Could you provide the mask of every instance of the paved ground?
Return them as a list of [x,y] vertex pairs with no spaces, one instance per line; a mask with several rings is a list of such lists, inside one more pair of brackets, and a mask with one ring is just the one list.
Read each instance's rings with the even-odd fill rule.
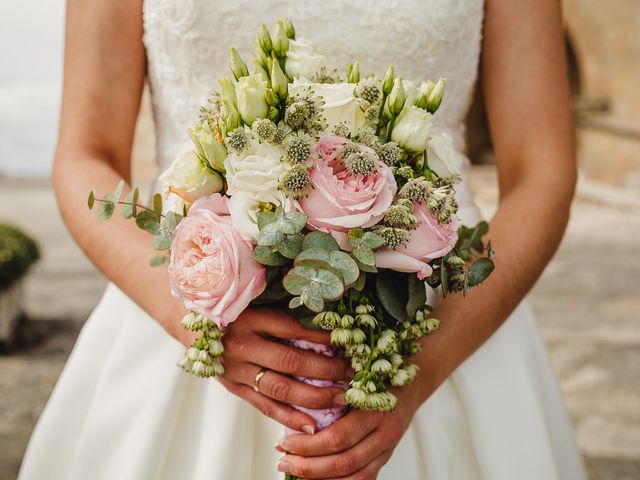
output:
[[[640,203],[636,197],[591,185],[582,185],[563,245],[531,296],[554,364],[559,375],[580,446],[585,456],[592,480],[628,480],[640,478],[640,330],[638,323],[640,308],[638,257],[640,250]],[[21,346],[0,356],[0,480],[14,479],[26,442],[73,344],[83,320],[97,301],[105,283],[70,240],[58,216],[50,189],[46,183],[0,180],[0,219],[23,225],[42,242],[45,256],[26,285],[26,301],[29,320],[23,324],[20,333]],[[481,207],[488,215],[495,207],[495,178],[490,168],[475,168],[472,181]]]

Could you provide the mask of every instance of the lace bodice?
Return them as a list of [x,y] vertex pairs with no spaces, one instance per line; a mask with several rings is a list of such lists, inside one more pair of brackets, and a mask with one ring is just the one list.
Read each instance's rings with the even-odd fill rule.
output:
[[463,120],[469,105],[477,74],[484,5],[484,0],[285,0],[145,0],[143,8],[144,22],[144,42],[147,50],[148,68],[157,133],[159,169],[166,168],[180,150],[189,143],[186,131],[194,122],[200,107],[215,88],[217,77],[228,73],[229,48],[234,45],[245,58],[249,60],[258,26],[263,23],[271,27],[278,17],[287,16],[292,19],[300,36],[313,40],[331,63],[342,71],[353,60],[360,60],[362,72],[374,71],[382,75],[390,64],[395,65],[397,74],[416,82],[442,76],[448,80],[445,100],[436,115],[439,127],[450,132],[459,150],[463,148]]

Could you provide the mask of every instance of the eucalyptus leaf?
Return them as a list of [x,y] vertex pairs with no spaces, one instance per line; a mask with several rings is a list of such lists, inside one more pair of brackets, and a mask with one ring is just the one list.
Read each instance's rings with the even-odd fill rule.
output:
[[384,245],[385,241],[381,236],[372,232],[366,232],[363,237],[362,244],[368,248],[374,250]]
[[360,271],[356,263],[349,254],[341,251],[332,251],[329,256],[331,266],[340,271],[345,285],[352,285],[358,278]]
[[163,264],[167,261],[167,257],[163,255],[159,255],[151,258],[150,263],[149,261],[150,266],[154,267],[159,266]]
[[302,248],[303,238],[302,234],[299,233],[294,235],[286,235],[283,241],[277,245],[278,251],[284,256],[290,259],[294,259],[301,252]]
[[267,225],[272,223],[276,221],[277,217],[275,213],[273,212],[262,212],[257,215],[257,220],[258,228],[261,230]]
[[350,243],[351,243],[352,247],[355,248],[359,247],[362,243],[364,235],[364,233],[363,229],[358,227],[359,228],[354,228],[349,230],[347,235]]
[[158,216],[154,212],[147,210],[142,210],[136,217],[136,225],[140,228],[144,230],[153,235],[157,235],[160,231],[160,225]]
[[442,291],[444,298],[450,292],[449,277],[449,273],[447,268],[445,264],[445,257],[442,257],[440,261],[440,279]]
[[134,200],[133,202],[134,192],[130,191],[125,198],[124,203],[121,207],[120,211],[123,218],[128,219],[136,216],[136,208]]
[[162,205],[163,201],[162,200],[162,196],[158,193],[156,193],[153,198],[153,210],[155,214],[159,217],[162,213],[162,209],[163,209]]
[[339,245],[336,241],[330,234],[318,231],[314,231],[307,234],[304,239],[302,246],[303,250],[313,249],[317,249],[331,251],[336,251],[340,249]]
[[285,237],[285,233],[281,231],[279,222],[275,222],[265,225],[259,233],[258,238],[258,245],[263,246],[275,246],[284,241]]
[[269,266],[280,266],[286,264],[289,260],[277,251],[275,251],[269,246],[262,246],[258,245],[254,251],[254,256],[255,260],[264,265]]
[[284,214],[282,219],[277,222],[279,226],[279,230],[286,234],[292,235],[301,232],[306,225],[307,221],[307,216],[303,213],[295,211],[291,211]]
[[290,309],[294,309],[299,307],[303,305],[303,301],[302,301],[301,297],[297,296],[292,298],[291,299],[288,306],[289,306]]
[[119,202],[123,191],[125,186],[125,184],[124,180],[120,180],[116,187],[115,191],[113,195],[114,202],[117,203]]
[[153,246],[156,250],[166,250],[170,248],[172,244],[172,237],[170,233],[162,231],[154,237]]
[[353,254],[356,259],[362,263],[366,265],[375,267],[375,256],[373,250],[364,246],[360,246],[353,249]]
[[111,218],[113,214],[115,209],[115,205],[111,196],[112,195],[105,195],[104,201],[100,202],[100,204],[97,211],[97,215],[100,220],[107,220]]
[[300,297],[305,306],[310,310],[317,313],[324,311],[324,302],[321,295],[317,294],[314,288],[306,288],[302,293]]
[[366,284],[366,273],[363,271],[361,271],[356,281],[352,286],[352,288],[361,293],[364,289]]
[[89,209],[92,209],[94,205],[95,201],[95,190],[91,190],[88,197],[87,204]]
[[378,272],[378,270],[375,266],[367,265],[361,262],[356,258],[355,259],[356,263],[361,271],[363,272],[370,273],[374,273]]
[[468,269],[467,273],[468,279],[468,286],[473,287],[478,285],[484,281],[491,274],[495,267],[494,263],[491,259],[487,258],[480,258],[473,263]]

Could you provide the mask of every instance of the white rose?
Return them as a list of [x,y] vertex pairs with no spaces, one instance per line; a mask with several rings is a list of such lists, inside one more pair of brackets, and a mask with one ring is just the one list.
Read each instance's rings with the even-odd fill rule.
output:
[[231,196],[229,203],[229,209],[233,224],[247,239],[256,240],[258,235],[257,216],[262,203],[271,203],[282,207],[288,212],[292,206],[290,199],[278,188],[279,177],[288,167],[281,160],[281,152],[279,148],[273,145],[252,141],[251,145],[247,151],[243,152],[242,156],[230,155],[224,161],[228,186],[227,194]]
[[311,79],[316,75],[325,64],[326,57],[316,53],[314,44],[306,39],[299,38],[296,40],[289,40],[289,47],[287,54],[285,66],[285,70],[288,75],[293,78],[304,78]]
[[344,83],[338,84],[328,84],[312,83],[301,80],[295,79],[293,84],[289,86],[289,92],[291,96],[303,92],[306,88],[310,87],[315,94],[324,100],[323,111],[323,115],[328,125],[328,131],[332,131],[339,124],[345,124],[353,135],[360,129],[365,126],[365,116],[362,100],[354,96],[355,84]]
[[418,153],[424,151],[427,147],[432,129],[431,114],[423,109],[410,105],[412,106],[406,106],[400,114],[397,119],[391,135],[391,139],[404,149],[410,152]]
[[436,133],[431,138],[427,150],[427,159],[429,168],[440,177],[444,177],[461,174],[463,163],[463,157],[456,151],[451,138],[447,133]]
[[204,165],[193,150],[187,150],[178,156],[168,169],[161,174],[159,180],[163,183],[166,194],[173,193],[191,203],[201,197],[208,196],[214,193],[222,191],[223,186],[223,181],[221,176],[217,173]]

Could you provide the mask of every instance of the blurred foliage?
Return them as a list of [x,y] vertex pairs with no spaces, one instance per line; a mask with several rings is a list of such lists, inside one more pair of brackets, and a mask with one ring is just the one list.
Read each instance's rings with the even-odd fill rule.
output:
[[6,224],[0,224],[0,291],[7,289],[26,274],[29,269],[40,257],[40,251],[38,245],[33,239],[17,228]]

